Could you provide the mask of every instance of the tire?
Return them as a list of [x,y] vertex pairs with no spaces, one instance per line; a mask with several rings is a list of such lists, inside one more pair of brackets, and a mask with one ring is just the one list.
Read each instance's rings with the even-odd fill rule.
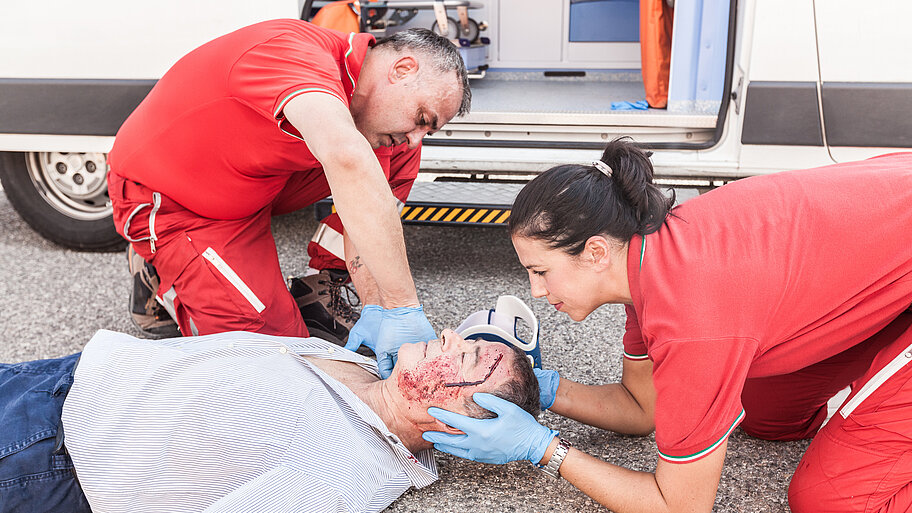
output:
[[123,249],[127,243],[114,229],[111,203],[107,193],[106,177],[108,170],[105,153],[30,152],[22,153],[1,152],[0,157],[0,182],[9,201],[25,222],[46,239],[67,248],[85,251],[114,251]]

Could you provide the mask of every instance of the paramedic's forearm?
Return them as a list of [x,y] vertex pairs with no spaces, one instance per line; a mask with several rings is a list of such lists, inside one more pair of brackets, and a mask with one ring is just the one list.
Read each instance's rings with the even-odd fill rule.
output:
[[333,195],[333,201],[346,229],[346,235],[359,248],[358,252],[363,264],[373,277],[385,308],[418,305],[417,295],[408,265],[400,218],[390,188],[383,178],[383,172],[365,140],[366,154],[362,154],[359,160],[355,154],[342,159],[328,159],[326,173]]
[[664,512],[709,512],[712,508],[718,486],[727,443],[723,444],[706,457],[691,463],[673,464],[660,459],[655,473],[634,471],[605,462],[573,448],[569,452],[560,468],[560,473],[562,477],[601,504],[618,513],[641,512],[657,513]]
[[655,392],[652,382],[652,362],[647,360],[635,361],[624,359],[622,382],[602,385],[585,385],[562,378],[558,387],[555,401],[550,410],[563,416],[600,428],[620,433],[642,435],[650,434],[654,429]]
[[555,402],[550,411],[592,426],[623,434],[646,435],[654,430],[653,420],[632,398],[620,383],[600,385],[584,385],[561,377]]
[[332,95],[318,93],[310,93],[298,96],[289,101],[283,112],[287,119],[300,133],[310,151],[321,163],[333,197],[334,204],[346,230],[346,234],[358,249],[364,263],[375,280],[385,307],[418,306],[416,289],[409,268],[398,210],[389,185],[370,145],[356,128],[347,107]]
[[359,253],[352,243],[349,237],[344,237],[344,249],[346,265],[353,283],[360,299],[362,305],[374,304],[383,306],[376,282],[370,272],[364,264]]

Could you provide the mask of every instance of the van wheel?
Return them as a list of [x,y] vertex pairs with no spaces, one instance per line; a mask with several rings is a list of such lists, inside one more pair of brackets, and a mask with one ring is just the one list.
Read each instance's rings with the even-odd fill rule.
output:
[[126,243],[114,229],[111,203],[107,193],[106,177],[108,170],[105,153],[32,152],[20,153],[0,152],[0,182],[11,204],[26,223],[48,240],[71,249],[94,251],[111,251],[123,249]]

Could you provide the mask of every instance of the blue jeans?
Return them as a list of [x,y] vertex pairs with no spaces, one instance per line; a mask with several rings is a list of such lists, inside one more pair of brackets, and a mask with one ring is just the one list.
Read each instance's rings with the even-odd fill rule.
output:
[[77,482],[72,461],[62,446],[58,447],[57,438],[63,403],[73,379],[72,375],[80,354],[66,357],[13,364],[0,364],[0,512],[35,513],[43,512],[78,513],[91,511],[86,498]]

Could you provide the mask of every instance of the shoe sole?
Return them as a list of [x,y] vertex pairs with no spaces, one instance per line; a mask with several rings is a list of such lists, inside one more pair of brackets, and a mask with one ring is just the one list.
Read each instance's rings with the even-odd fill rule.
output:
[[158,340],[162,339],[182,337],[182,333],[180,331],[179,327],[175,322],[175,331],[171,333],[158,333],[149,331],[145,329],[136,321],[131,307],[134,299],[134,293],[131,286],[131,291],[129,295],[128,311],[128,315],[133,325],[145,338]]
[[[311,337],[321,338],[341,347],[345,347],[345,342],[341,341],[333,334],[317,328],[307,327]],[[363,356],[371,358],[375,358],[374,352],[369,348],[362,345],[355,352]]]

